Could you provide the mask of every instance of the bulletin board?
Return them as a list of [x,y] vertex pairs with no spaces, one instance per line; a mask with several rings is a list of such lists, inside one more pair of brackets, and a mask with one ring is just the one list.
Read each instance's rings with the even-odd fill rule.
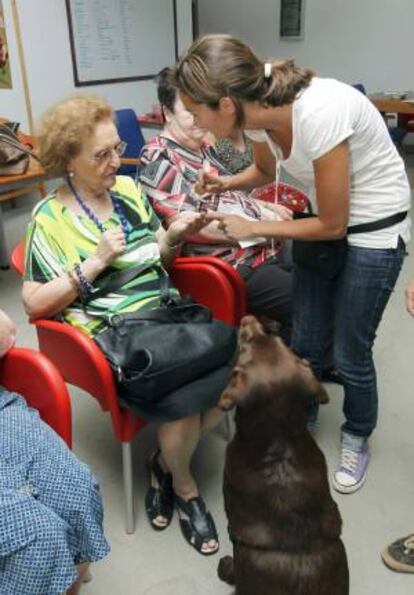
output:
[[93,85],[127,81],[152,79],[164,66],[173,64],[178,58],[177,21],[177,0],[66,0],[66,4],[75,86]]

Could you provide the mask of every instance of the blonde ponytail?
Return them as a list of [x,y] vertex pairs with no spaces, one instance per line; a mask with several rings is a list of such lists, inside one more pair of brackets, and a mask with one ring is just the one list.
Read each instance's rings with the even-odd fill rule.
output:
[[263,104],[277,106],[292,103],[299,91],[308,86],[314,74],[311,70],[297,67],[293,60],[271,61],[262,62],[247,45],[238,39],[227,35],[208,35],[197,39],[175,67],[174,80],[179,90],[186,94],[195,102],[207,105],[213,109],[217,109],[221,98],[229,96],[234,100],[237,110],[237,118],[240,125],[243,120],[243,111],[242,102],[247,101],[258,101]]

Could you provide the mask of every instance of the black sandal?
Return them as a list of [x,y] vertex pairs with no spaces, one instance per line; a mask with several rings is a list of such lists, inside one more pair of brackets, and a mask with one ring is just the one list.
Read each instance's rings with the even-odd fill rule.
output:
[[[176,495],[175,496],[175,503],[179,516],[180,525],[183,535],[187,542],[197,550],[201,554],[206,556],[214,554],[218,551],[219,547],[217,531],[211,514],[207,509],[205,503],[201,497],[194,497],[187,501]],[[203,551],[202,545],[214,539],[217,543],[216,549],[209,551]]]
[[[151,525],[154,530],[161,531],[165,529],[170,525],[174,509],[174,494],[172,484],[172,477],[171,473],[165,472],[162,468],[158,460],[160,453],[159,449],[147,459],[147,469],[151,480],[152,474],[158,482],[158,489],[150,485],[146,494],[145,501],[146,511]],[[165,525],[160,525],[155,522],[155,519],[160,516],[168,520]]]

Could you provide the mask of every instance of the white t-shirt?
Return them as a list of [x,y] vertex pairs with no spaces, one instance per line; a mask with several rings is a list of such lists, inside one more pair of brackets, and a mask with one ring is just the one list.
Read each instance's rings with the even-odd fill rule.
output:
[[[313,209],[317,211],[313,162],[347,139],[349,144],[351,176],[350,183],[350,210],[349,225],[375,221],[402,211],[409,210],[411,201],[411,192],[403,161],[391,139],[383,119],[373,104],[360,92],[349,85],[336,80],[314,77],[309,86],[301,92],[292,104],[292,145],[290,155],[285,160],[279,147],[264,130],[247,130],[246,134],[255,142],[267,142],[279,162],[287,172],[306,186]],[[348,235],[348,242],[353,245],[371,248],[396,248],[399,234],[407,243],[410,238],[410,222],[408,216],[404,221],[385,229],[374,232]]]

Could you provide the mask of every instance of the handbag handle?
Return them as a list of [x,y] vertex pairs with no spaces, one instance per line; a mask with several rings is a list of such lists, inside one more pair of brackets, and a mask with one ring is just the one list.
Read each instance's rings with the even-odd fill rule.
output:
[[84,301],[84,305],[88,303],[92,300],[99,298],[119,289],[145,271],[156,270],[158,274],[159,286],[161,294],[161,301],[164,303],[169,303],[171,296],[169,289],[171,286],[170,279],[168,275],[161,265],[155,263],[153,264],[144,264],[122,271],[117,272],[117,274],[113,276],[108,283],[92,292]]
[[8,132],[10,131],[11,134],[5,133],[0,130],[0,141],[19,150],[32,157],[40,163],[40,159],[29,149],[25,145],[19,141],[18,137],[8,128]]
[[192,302],[190,296],[186,296],[175,303],[168,303],[164,305],[168,307],[155,308],[151,309],[143,308],[137,311],[129,313],[116,314],[104,317],[109,326],[124,326],[129,321],[156,322],[161,323],[182,322],[180,323],[191,322],[206,323],[212,321],[212,311],[206,306]]

